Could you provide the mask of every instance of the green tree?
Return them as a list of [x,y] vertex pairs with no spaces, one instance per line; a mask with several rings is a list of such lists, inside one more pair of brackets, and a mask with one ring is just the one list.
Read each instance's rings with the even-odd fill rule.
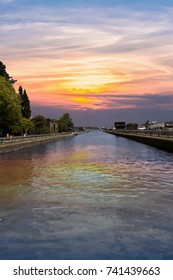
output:
[[63,114],[59,119],[59,123],[58,121],[59,127],[59,132],[66,132],[73,131],[74,127],[74,125],[70,116],[69,113],[67,113]]
[[35,115],[37,116],[34,116],[31,120],[34,125],[34,133],[37,134],[46,134],[50,133],[50,129],[46,126],[46,118],[44,116],[40,115]]
[[22,120],[22,126],[21,124],[22,128],[22,135],[23,133],[27,135],[28,133],[28,131],[30,131],[34,130],[34,123],[29,119],[23,117]]
[[0,76],[0,135],[5,137],[7,133],[12,134],[16,134],[20,133],[21,129],[21,109],[20,100],[13,87],[4,77]]
[[127,123],[126,125],[126,129],[129,130],[137,130],[138,124],[136,123]]
[[25,89],[24,88],[24,92],[22,86],[19,86],[19,90],[18,88],[19,95],[21,99],[21,109],[22,115],[24,118],[28,118],[28,120],[31,116],[30,102]]
[[18,80],[15,80],[8,74],[6,70],[6,66],[4,65],[2,61],[0,61],[0,76],[4,77],[6,80],[12,84],[13,84]]

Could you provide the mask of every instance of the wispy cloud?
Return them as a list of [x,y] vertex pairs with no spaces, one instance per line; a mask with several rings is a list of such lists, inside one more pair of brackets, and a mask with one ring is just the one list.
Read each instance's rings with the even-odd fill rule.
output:
[[10,3],[14,1],[15,0],[0,0],[0,3],[5,3],[3,4],[7,3]]
[[[152,100],[158,105],[159,96],[163,92],[172,92],[172,85],[173,65],[172,60],[173,52],[172,9],[166,8],[157,12],[137,10],[131,10],[127,7],[99,8],[89,8],[82,9],[81,6],[75,8],[43,7],[35,6],[20,10],[16,13],[7,11],[2,13],[0,18],[1,29],[0,34],[1,38],[0,53],[4,61],[10,69],[10,73],[18,79],[16,87],[20,84],[27,88],[30,94],[31,101],[36,104],[40,103],[80,109],[89,108],[97,109],[101,107],[105,109],[110,108],[140,107],[144,100],[149,107]],[[165,98],[171,97],[168,93]],[[168,108],[169,103],[164,103]],[[155,100],[152,96],[158,96]]]

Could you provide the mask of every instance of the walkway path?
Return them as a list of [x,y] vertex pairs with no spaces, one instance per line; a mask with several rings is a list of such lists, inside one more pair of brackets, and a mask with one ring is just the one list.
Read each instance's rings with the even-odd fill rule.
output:
[[3,137],[5,138],[0,138],[0,154],[14,151],[29,147],[41,144],[46,143],[53,141],[56,141],[63,138],[70,137],[74,136],[74,133],[60,133],[58,134],[53,134],[37,135],[33,135],[25,137],[17,137],[9,138]]

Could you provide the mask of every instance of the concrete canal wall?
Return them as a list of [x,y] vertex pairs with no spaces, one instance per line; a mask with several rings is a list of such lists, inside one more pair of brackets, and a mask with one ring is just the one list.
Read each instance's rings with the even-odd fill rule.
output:
[[128,139],[143,143],[149,145],[156,147],[156,148],[165,150],[171,152],[173,152],[173,137],[168,133],[164,135],[164,134],[158,132],[157,135],[153,133],[150,133],[151,135],[138,132],[118,131],[114,131],[112,132],[108,132],[117,136],[124,137]]
[[16,138],[2,141],[0,144],[0,154],[6,153],[18,150],[25,148],[31,147],[37,145],[59,140],[65,138],[74,136],[73,132],[69,134],[64,134],[50,135],[29,137],[25,138],[25,137]]

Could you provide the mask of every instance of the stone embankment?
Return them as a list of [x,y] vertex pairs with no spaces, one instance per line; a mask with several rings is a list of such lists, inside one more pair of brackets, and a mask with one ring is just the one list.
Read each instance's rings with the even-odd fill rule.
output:
[[72,137],[76,134],[72,133],[61,133],[57,134],[53,134],[37,135],[33,136],[33,135],[25,137],[12,137],[5,138],[7,137],[1,138],[0,139],[0,154],[1,154],[18,150],[25,148],[30,147],[37,145],[46,143],[59,140],[64,138],[71,137]]
[[143,143],[149,145],[153,146],[159,149],[165,150],[169,152],[173,152],[173,132],[165,131],[137,131],[120,130],[117,130],[113,131],[104,131],[113,134],[120,137],[124,137],[128,139]]

